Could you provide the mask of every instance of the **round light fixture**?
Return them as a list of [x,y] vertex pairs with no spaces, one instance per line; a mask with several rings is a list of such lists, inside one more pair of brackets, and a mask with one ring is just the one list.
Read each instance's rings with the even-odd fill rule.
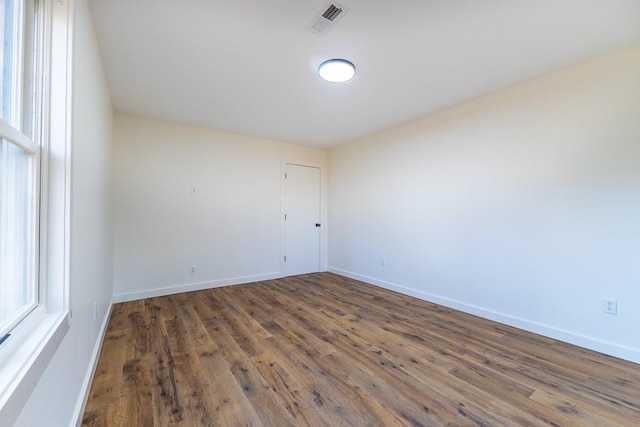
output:
[[345,82],[353,78],[356,72],[354,64],[347,60],[343,59],[330,59],[320,64],[318,71],[319,76],[324,80],[333,83],[340,83]]

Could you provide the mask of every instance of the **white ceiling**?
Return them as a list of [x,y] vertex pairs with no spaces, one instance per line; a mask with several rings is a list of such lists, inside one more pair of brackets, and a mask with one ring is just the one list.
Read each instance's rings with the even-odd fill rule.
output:
[[[310,30],[317,13],[326,9],[326,0],[91,0],[97,31],[114,107],[118,111],[316,147],[329,147],[394,126],[621,47],[640,41],[640,0],[346,0],[333,2],[351,9],[326,35],[316,35]],[[330,84],[319,79],[316,66],[324,60],[340,56],[357,64],[356,79],[344,84]]]

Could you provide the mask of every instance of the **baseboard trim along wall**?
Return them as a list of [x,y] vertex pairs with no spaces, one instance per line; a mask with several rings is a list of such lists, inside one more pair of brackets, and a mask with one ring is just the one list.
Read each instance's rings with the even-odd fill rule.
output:
[[90,391],[101,351],[112,310],[113,304],[110,304],[105,314],[90,360],[89,366],[81,387],[81,392],[73,414],[73,419],[76,419],[76,426],[79,427],[82,423],[84,413],[89,396]]
[[609,342],[604,341],[551,326],[508,315],[458,301],[381,280],[336,268],[328,267],[330,272],[386,289],[464,312],[551,338],[633,362],[640,363],[640,349],[632,348]]
[[142,299],[175,294],[212,288],[250,283],[259,281],[270,280],[283,277],[280,272],[274,272],[265,274],[223,279],[218,280],[183,284],[160,288],[151,289],[142,291],[113,295],[112,303],[117,303],[138,300]]

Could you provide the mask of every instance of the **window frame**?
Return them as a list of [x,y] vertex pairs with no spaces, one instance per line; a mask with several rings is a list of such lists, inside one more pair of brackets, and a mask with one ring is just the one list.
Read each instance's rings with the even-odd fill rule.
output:
[[[24,151],[29,158],[28,183],[28,205],[27,234],[25,238],[27,274],[26,281],[28,302],[9,317],[8,322],[0,328],[0,340],[5,341],[12,332],[40,303],[40,276],[39,271],[40,245],[40,189],[43,176],[41,172],[41,147],[46,139],[43,125],[48,112],[43,102],[43,79],[47,71],[42,57],[44,52],[45,38],[43,31],[45,18],[45,2],[41,0],[13,0],[13,48],[11,52],[11,75],[10,116],[6,119],[0,116],[0,138]],[[30,133],[32,137],[26,136],[25,131]]]
[[36,182],[40,193],[38,211],[40,215],[39,250],[36,254],[38,266],[37,272],[39,303],[12,331],[11,336],[0,345],[0,419],[10,425],[17,419],[23,407],[72,325],[69,290],[71,148],[73,4],[73,0],[41,0],[43,17],[40,28],[42,40],[41,67],[43,71],[42,77],[38,82],[42,95],[40,101],[43,112],[38,131],[42,137],[39,166],[40,178]]

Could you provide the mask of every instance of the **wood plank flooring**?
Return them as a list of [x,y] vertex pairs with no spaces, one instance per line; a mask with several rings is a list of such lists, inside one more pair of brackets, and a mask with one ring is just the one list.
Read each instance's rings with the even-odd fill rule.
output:
[[112,313],[83,420],[83,426],[534,426],[640,426],[640,365],[610,357],[328,273],[321,273],[116,304]]

